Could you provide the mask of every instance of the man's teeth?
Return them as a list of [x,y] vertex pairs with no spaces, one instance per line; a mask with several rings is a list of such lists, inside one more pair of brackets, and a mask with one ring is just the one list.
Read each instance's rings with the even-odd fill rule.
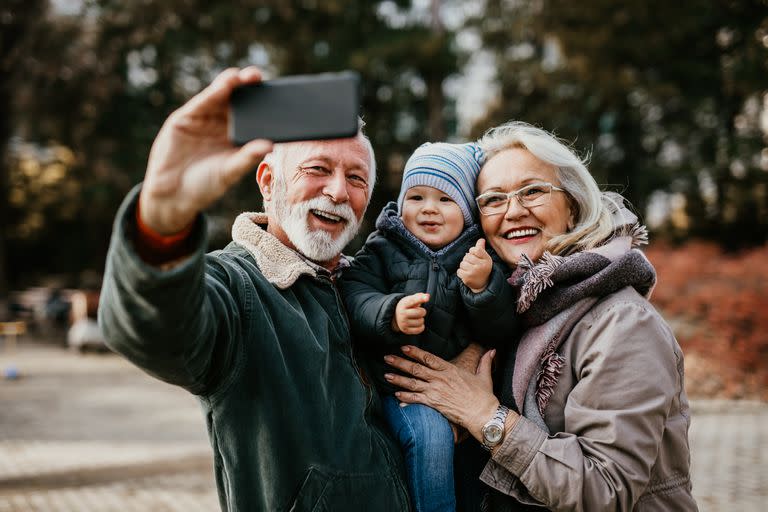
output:
[[327,212],[316,210],[312,210],[312,213],[322,218],[329,220],[333,222],[340,222],[345,219],[342,219],[344,218]]
[[507,239],[517,238],[529,236],[535,236],[539,231],[535,229],[523,229],[521,230],[515,230],[511,231],[504,235],[504,238]]

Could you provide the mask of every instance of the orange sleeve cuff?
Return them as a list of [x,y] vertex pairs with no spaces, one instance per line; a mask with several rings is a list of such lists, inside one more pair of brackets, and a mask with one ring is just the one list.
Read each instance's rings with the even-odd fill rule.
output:
[[171,235],[163,235],[158,233],[143,222],[140,213],[140,207],[141,203],[139,198],[135,212],[137,230],[136,239],[136,248],[140,257],[147,262],[153,264],[167,263],[187,255],[191,252],[188,246],[188,242],[191,237],[194,228],[195,222],[193,222],[179,232]]

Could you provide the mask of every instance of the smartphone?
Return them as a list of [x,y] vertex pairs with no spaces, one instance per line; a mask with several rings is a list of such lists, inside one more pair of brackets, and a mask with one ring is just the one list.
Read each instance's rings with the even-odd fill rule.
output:
[[360,79],[357,73],[350,71],[346,72],[288,76],[235,88],[230,99],[229,138],[235,145],[242,145],[251,140],[260,138],[281,142],[352,137],[358,132],[358,124],[360,97]]

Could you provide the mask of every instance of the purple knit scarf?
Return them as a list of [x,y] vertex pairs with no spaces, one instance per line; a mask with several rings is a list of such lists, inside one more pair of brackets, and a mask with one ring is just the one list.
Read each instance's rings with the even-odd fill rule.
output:
[[[645,242],[647,236],[642,226],[637,226],[630,235],[616,238],[597,248],[564,257],[556,256],[546,253],[535,264],[525,257],[509,279],[510,284],[516,288],[518,295],[517,310],[526,328],[516,352],[514,365],[508,364],[503,381],[507,386],[511,379],[512,397],[522,414],[542,426],[544,410],[555,389],[558,378],[564,366],[564,358],[557,352],[563,341],[567,339],[573,327],[592,307],[598,300],[627,286],[633,286],[642,296],[649,297],[656,282],[655,270],[644,254],[634,247]],[[502,397],[510,393],[505,388]]]

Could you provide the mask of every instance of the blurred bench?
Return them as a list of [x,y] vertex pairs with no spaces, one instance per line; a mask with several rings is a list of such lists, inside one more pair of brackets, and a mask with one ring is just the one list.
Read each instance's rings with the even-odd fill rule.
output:
[[24,335],[27,331],[26,321],[11,321],[9,322],[0,322],[0,336],[7,339],[8,343],[5,349],[11,351],[15,350],[17,336]]

